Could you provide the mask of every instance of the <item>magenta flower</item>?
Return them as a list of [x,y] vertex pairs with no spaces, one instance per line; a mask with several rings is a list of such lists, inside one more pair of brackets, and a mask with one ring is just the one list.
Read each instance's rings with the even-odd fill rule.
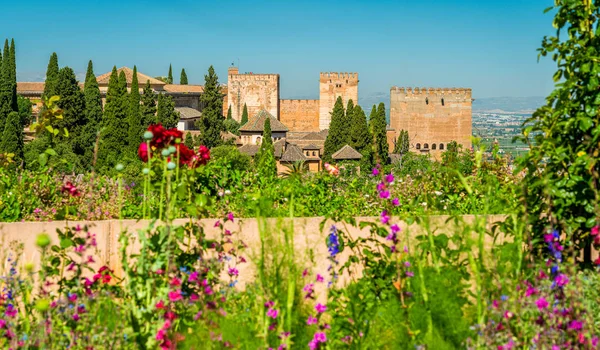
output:
[[382,211],[380,218],[382,224],[387,224],[389,222],[390,218],[386,210]]
[[8,304],[7,309],[6,307],[5,315],[9,317],[15,317],[17,314],[17,310],[12,304]]
[[317,318],[310,315],[309,316],[307,320],[307,325],[313,325],[318,323],[318,319]]
[[562,287],[567,284],[568,284],[569,280],[569,278],[564,274],[559,274],[555,279],[555,283],[560,287]]
[[214,227],[220,227],[221,226],[221,222],[218,220],[217,220],[214,225]]
[[77,301],[77,295],[76,293],[72,293],[68,295],[68,299],[70,302],[74,302]]
[[377,187],[377,191],[380,192],[385,189],[385,184],[383,182],[379,182],[381,183],[378,183]]
[[414,277],[414,273],[411,271],[407,271],[406,274],[407,277]]
[[394,175],[390,173],[391,174],[386,175],[385,177],[385,181],[388,183],[393,183],[394,181]]
[[161,299],[158,303],[157,302],[155,306],[156,308],[157,309],[163,309],[165,308],[165,304]]
[[74,314],[72,317],[74,321],[79,321],[80,319],[79,315],[78,314]]
[[228,269],[228,274],[231,276],[238,276],[239,274],[239,272],[237,268],[233,267]]
[[314,334],[314,338],[313,338],[316,342],[320,343],[324,343],[327,341],[326,334],[323,332],[318,332]]
[[316,309],[317,313],[322,313],[326,311],[327,307],[324,305],[320,303],[317,303],[315,306],[315,311]]
[[197,282],[198,280],[199,275],[198,272],[195,271],[191,273],[189,277],[188,282]]
[[583,323],[580,321],[574,320],[569,323],[568,329],[573,330],[581,330],[583,327]]
[[276,309],[270,308],[267,312],[266,316],[271,317],[271,318],[276,319],[278,315],[278,310]]
[[386,190],[379,192],[379,197],[383,199],[388,199],[390,196],[390,192]]
[[532,295],[537,293],[537,291],[533,286],[529,285],[526,291],[526,297],[528,297]]
[[322,275],[318,274],[317,274],[316,278],[316,282],[324,282],[324,277]]
[[172,291],[168,293],[168,297],[171,302],[176,302],[182,300],[182,296],[181,291]]
[[268,301],[264,304],[265,308],[272,308],[273,305],[274,307],[274,302],[272,301]]
[[404,262],[404,264],[405,267],[410,267],[411,265],[412,264],[408,261]]
[[170,285],[173,286],[177,286],[181,285],[181,280],[179,278],[175,277],[174,276],[170,282]]
[[396,233],[392,232],[390,233],[386,236],[386,240],[392,241],[396,241],[397,237]]
[[193,302],[197,302],[195,301],[199,300],[199,296],[197,294],[193,293],[190,296],[190,301]]
[[306,277],[308,274],[308,269],[304,269],[302,273],[302,277]]
[[379,170],[377,168],[373,168],[372,172],[372,176],[376,176],[379,175]]
[[227,219],[230,221],[234,221],[234,214],[231,212],[230,211],[227,215]]
[[547,301],[544,297],[541,297],[535,302],[539,310],[542,310],[548,307],[548,305],[549,305]]
[[396,224],[395,224],[390,227],[392,232],[393,233],[397,233],[401,230],[399,226]]
[[398,198],[394,198],[392,201],[392,204],[395,206],[399,206],[400,204],[399,200]]

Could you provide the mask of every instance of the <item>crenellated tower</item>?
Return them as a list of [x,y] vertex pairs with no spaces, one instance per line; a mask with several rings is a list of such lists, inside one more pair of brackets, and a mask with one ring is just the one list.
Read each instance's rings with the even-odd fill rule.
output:
[[328,129],[331,119],[331,112],[338,97],[341,96],[344,103],[344,108],[347,104],[348,100],[352,99],[355,105],[358,103],[358,73],[351,73],[325,72],[321,72],[320,77],[319,125],[320,130]]
[[395,131],[391,134],[397,139],[401,130],[407,130],[409,134],[410,150],[419,153],[430,153],[437,158],[446,149],[449,142],[455,141],[466,149],[471,148],[472,122],[472,90],[467,88],[415,88],[393,87],[390,90],[390,127]]
[[232,118],[239,122],[242,116],[244,104],[247,106],[249,119],[262,109],[266,110],[272,115],[278,117],[279,113],[280,87],[280,78],[279,74],[258,74],[250,73],[240,74],[236,67],[230,67],[228,70],[228,79],[227,102],[232,111]]

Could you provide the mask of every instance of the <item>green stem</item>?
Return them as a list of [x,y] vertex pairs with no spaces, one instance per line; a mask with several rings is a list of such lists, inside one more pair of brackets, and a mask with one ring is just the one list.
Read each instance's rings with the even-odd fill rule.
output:
[[167,161],[163,159],[163,174],[161,184],[160,200],[159,205],[159,215],[158,219],[161,220],[163,219],[163,209],[164,205],[163,205],[165,194],[165,185],[167,174]]

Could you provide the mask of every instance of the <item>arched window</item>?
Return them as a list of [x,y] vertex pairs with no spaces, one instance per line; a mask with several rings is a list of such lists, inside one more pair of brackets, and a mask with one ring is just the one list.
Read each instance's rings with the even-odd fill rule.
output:
[[442,98],[441,101],[441,105],[444,106],[445,105],[444,98]]
[[316,156],[316,155],[315,151],[312,151],[312,156]]
[[425,143],[424,145],[424,149],[429,149],[429,147],[428,143]]
[[440,150],[444,150],[444,144],[442,143],[440,143],[439,148]]
[[432,143],[432,150],[436,150],[436,146],[438,146],[434,143],[433,145]]
[[421,149],[421,144],[419,143],[416,144],[416,148],[417,150]]

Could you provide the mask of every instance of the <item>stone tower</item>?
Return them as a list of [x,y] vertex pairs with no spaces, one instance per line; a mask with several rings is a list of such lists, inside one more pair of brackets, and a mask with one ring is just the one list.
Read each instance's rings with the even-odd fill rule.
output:
[[280,87],[279,82],[280,78],[279,74],[255,74],[251,73],[239,74],[238,68],[231,66],[228,70],[228,80],[227,99],[228,107],[231,107],[232,113],[232,118],[239,122],[243,113],[244,104],[247,105],[249,119],[262,109],[264,109],[274,116],[279,117],[279,107]]
[[344,107],[346,107],[348,100],[352,99],[355,105],[358,104],[358,73],[354,73],[320,72],[320,91],[319,114],[319,126],[320,130],[328,129],[331,119],[331,112],[338,97],[341,96],[344,103]]
[[455,141],[466,149],[471,148],[472,122],[472,89],[462,88],[416,88],[392,87],[390,91],[390,126],[394,131],[389,135],[397,139],[401,130],[407,130],[409,135],[410,151],[421,153],[430,153],[435,158],[439,158],[440,154],[446,149],[449,142]]

